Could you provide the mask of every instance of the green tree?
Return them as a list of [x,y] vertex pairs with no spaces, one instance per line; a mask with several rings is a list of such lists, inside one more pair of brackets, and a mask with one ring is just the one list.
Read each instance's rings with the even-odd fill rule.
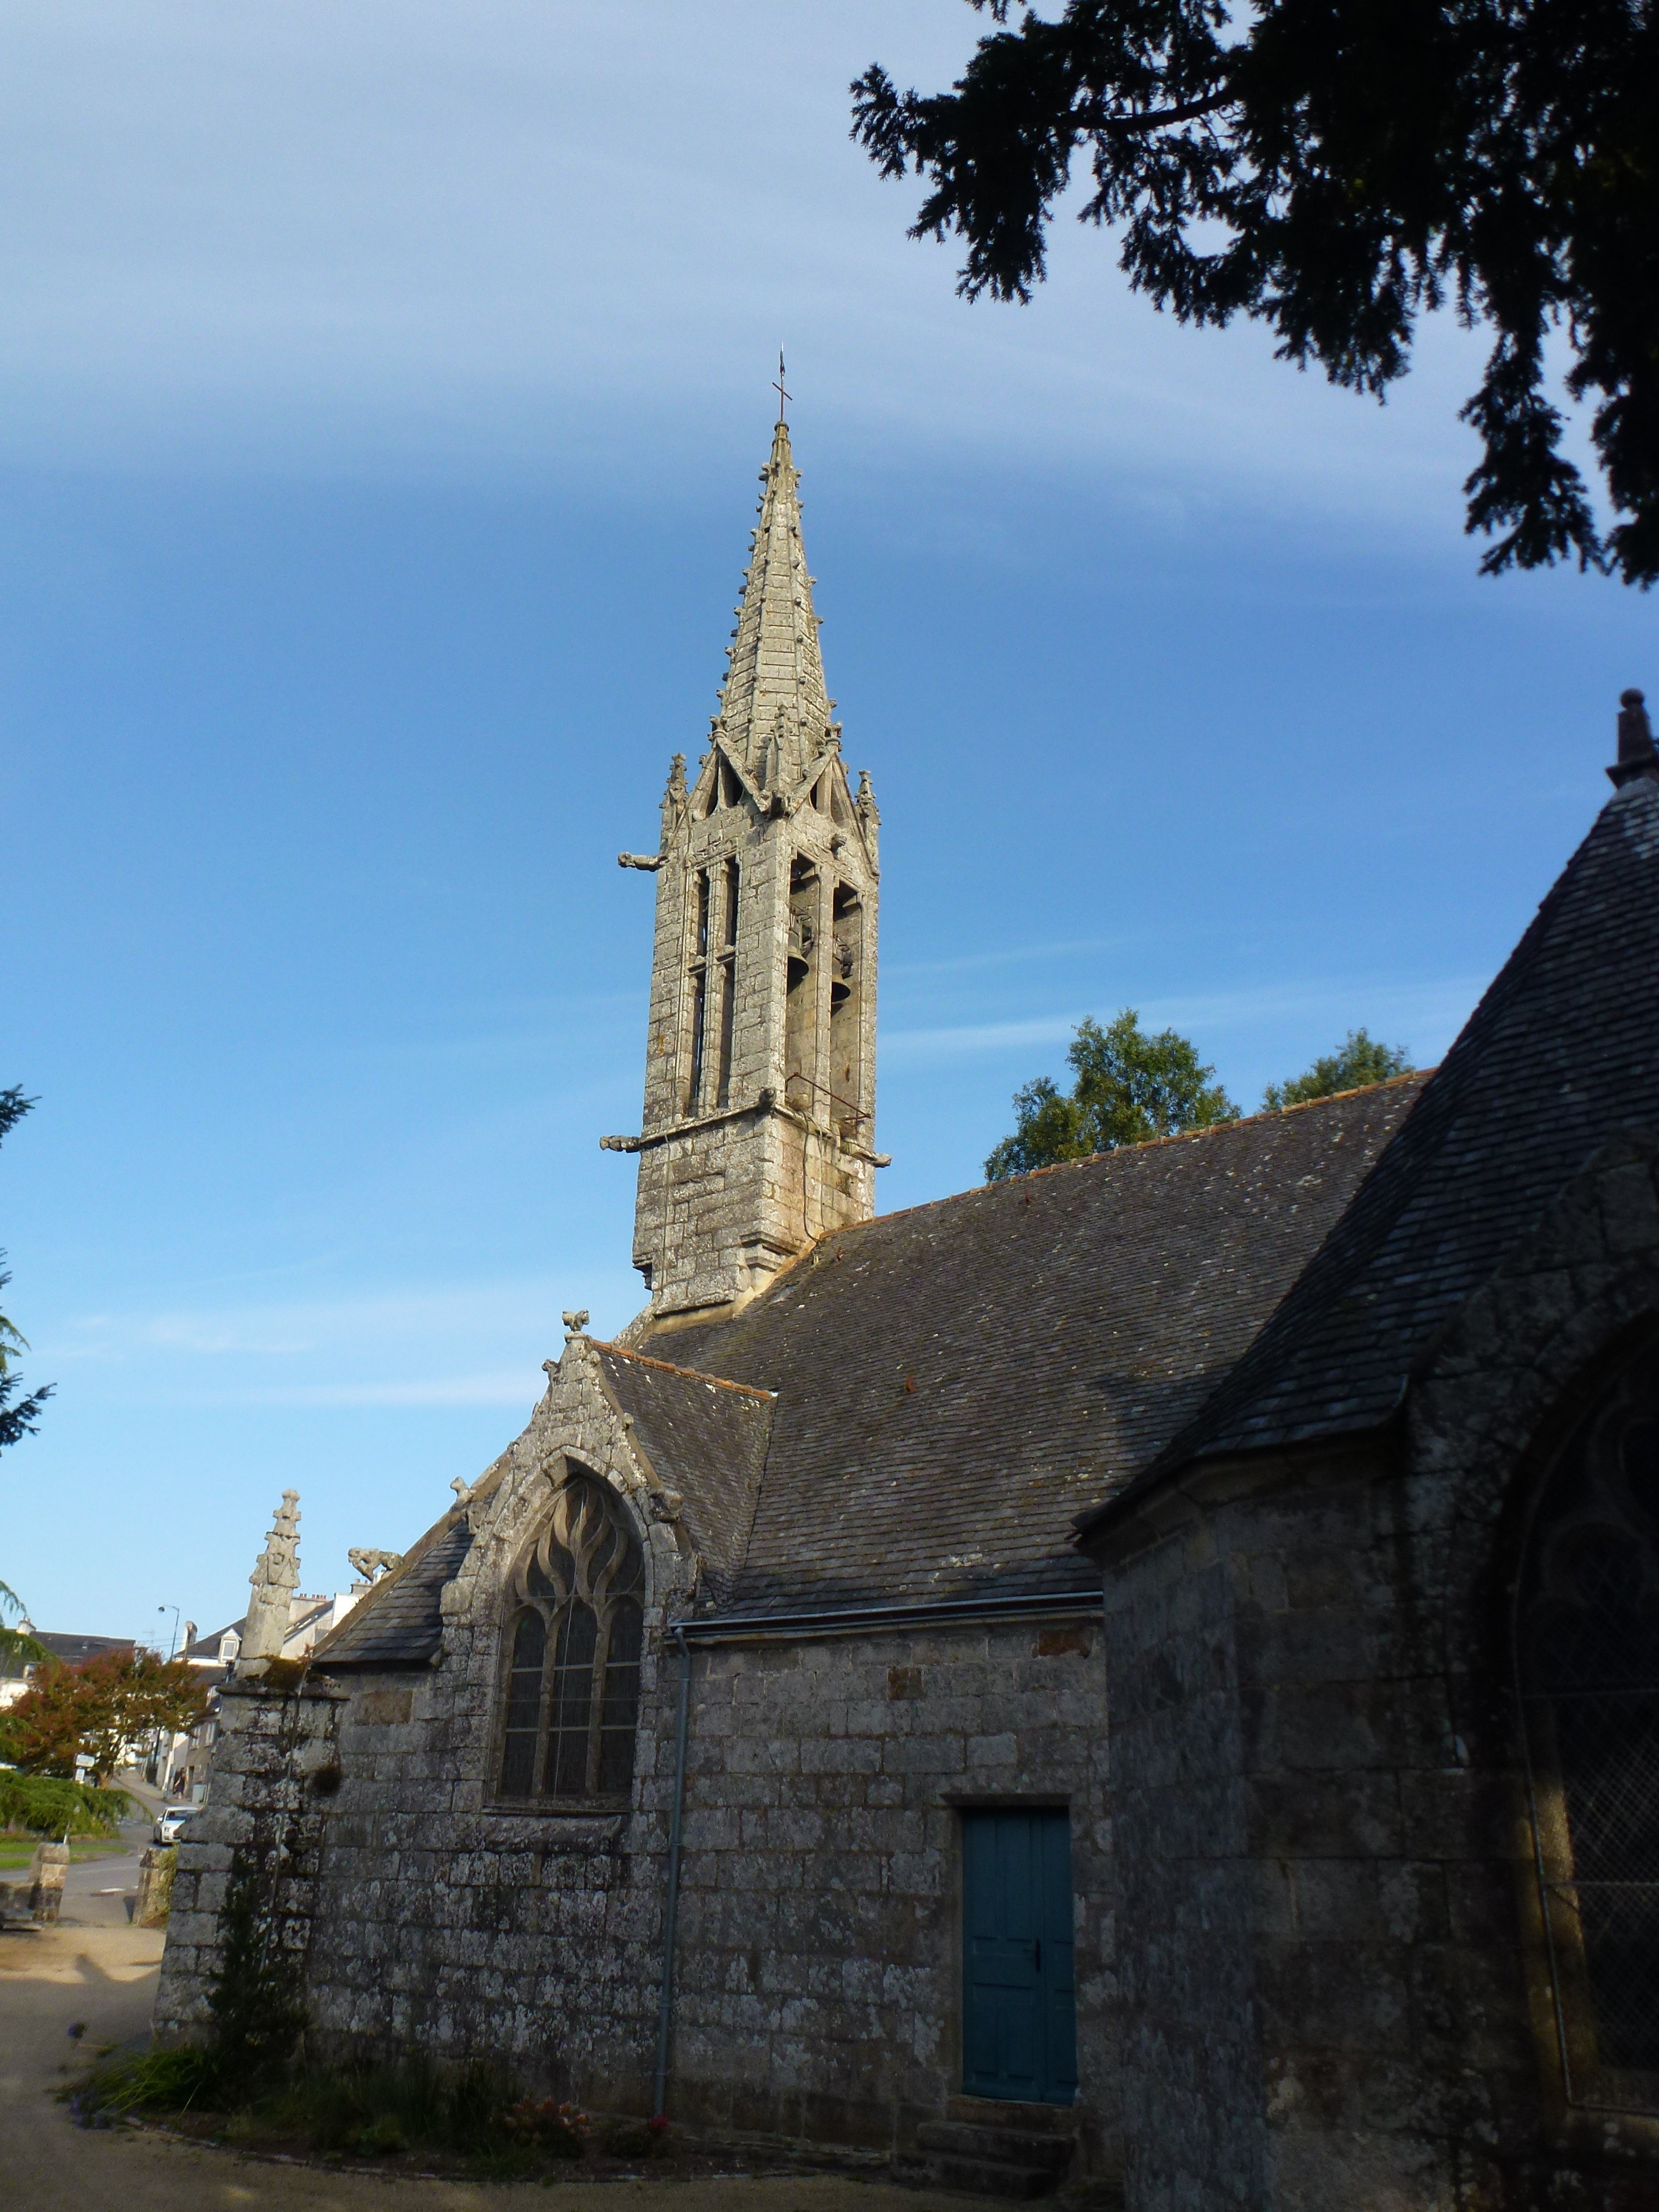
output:
[[155,1652],[141,1648],[101,1653],[73,1665],[49,1660],[38,1669],[27,1692],[0,1716],[0,1756],[26,1772],[74,1778],[78,1756],[89,1757],[94,1778],[100,1784],[115,1771],[126,1750],[155,1730],[182,1730],[196,1727],[207,1711],[207,1694],[196,1669],[185,1660],[164,1661]]
[[[854,132],[889,177],[914,167],[929,184],[911,235],[965,240],[961,292],[1024,301],[1045,275],[1047,229],[1076,167],[1086,162],[1093,184],[1079,219],[1116,228],[1128,282],[1185,323],[1222,325],[1240,313],[1270,325],[1281,357],[1378,398],[1407,369],[1418,315],[1445,305],[1494,337],[1483,383],[1462,411],[1484,447],[1466,486],[1468,530],[1502,533],[1480,562],[1484,574],[1574,557],[1646,586],[1659,577],[1659,12],[1650,0],[1073,0],[1042,14],[1029,0],[969,0],[995,21],[949,93],[900,93],[878,65],[854,83]],[[1565,393],[1595,407],[1589,431],[1617,525],[1601,540],[1581,474],[1561,450],[1565,418],[1545,392],[1545,344],[1553,329],[1571,359]]]
[[1273,1111],[1386,1080],[1407,1071],[1412,1064],[1408,1048],[1386,1046],[1370,1038],[1364,1027],[1350,1030],[1337,1052],[1317,1058],[1304,1073],[1280,1085],[1269,1085],[1263,1094],[1263,1110]]
[[9,1625],[9,1620],[22,1617],[24,1611],[21,1601],[9,1586],[0,1582],[0,1666],[16,1668],[19,1662],[29,1663],[48,1657],[47,1648],[25,1631]]
[[999,1180],[1039,1168],[1237,1118],[1237,1110],[1190,1042],[1171,1029],[1151,1036],[1141,1030],[1136,1010],[1124,1009],[1104,1028],[1091,1018],[1081,1023],[1066,1054],[1076,1080],[1068,1094],[1044,1076],[1015,1093],[1016,1130],[998,1145],[984,1164],[988,1180]]
[[[13,1403],[21,1380],[11,1370],[15,1352],[27,1348],[26,1340],[5,1316],[0,1313],[0,1449],[16,1443],[23,1434],[33,1432],[46,1399],[52,1395],[52,1386],[47,1385]],[[26,1098],[18,1086],[0,1091],[0,1141],[30,1111],[35,1101]],[[11,1280],[9,1273],[0,1265],[0,1291]]]
[[[47,1385],[20,1399],[16,1397],[21,1381],[12,1370],[12,1361],[17,1351],[27,1349],[26,1341],[5,1314],[0,1312],[0,1449],[17,1442],[24,1434],[33,1432],[52,1386]],[[0,1581],[0,1660],[32,1661],[45,1657],[44,1646],[8,1624],[7,1615],[15,1617],[22,1613],[21,1602],[8,1585]],[[0,1141],[27,1114],[34,1102],[25,1097],[20,1087],[0,1091]],[[0,1263],[0,1291],[11,1280],[9,1272]]]

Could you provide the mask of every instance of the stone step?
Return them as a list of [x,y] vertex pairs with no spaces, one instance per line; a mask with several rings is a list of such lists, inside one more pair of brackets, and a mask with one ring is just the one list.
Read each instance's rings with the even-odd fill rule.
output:
[[936,2154],[928,2160],[928,2170],[933,2184],[940,2189],[1003,2200],[1026,2201],[1053,2194],[1058,2178],[1053,2169]]
[[1024,2132],[1058,2135],[1072,2140],[1077,2126],[1075,2106],[1000,2100],[957,2094],[947,2100],[947,2118],[976,2125],[1016,2128]]
[[925,2122],[917,2129],[917,2143],[925,2153],[978,2161],[993,2161],[1058,2172],[1070,2162],[1073,2148],[1073,2136],[1032,2132],[1029,2130],[978,2122],[946,2120]]

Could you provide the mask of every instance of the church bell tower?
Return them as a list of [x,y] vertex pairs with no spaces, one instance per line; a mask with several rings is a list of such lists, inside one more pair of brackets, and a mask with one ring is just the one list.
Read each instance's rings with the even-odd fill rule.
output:
[[873,1118],[878,816],[867,774],[850,788],[825,684],[801,532],[797,473],[781,410],[769,459],[720,705],[693,781],[676,754],[663,801],[660,845],[655,856],[620,855],[622,865],[656,873],[655,935],[641,1134],[602,1140],[606,1147],[640,1154],[633,1258],[650,1291],[652,1322],[710,1319],[744,1303],[822,1235],[873,1213]]

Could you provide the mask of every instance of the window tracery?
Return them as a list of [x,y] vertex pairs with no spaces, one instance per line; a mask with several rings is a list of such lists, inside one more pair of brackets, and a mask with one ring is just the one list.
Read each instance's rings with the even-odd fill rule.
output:
[[633,1775],[643,1619],[642,1555],[616,1493],[586,1473],[573,1473],[556,1495],[550,1516],[515,1567],[509,1592],[505,1691],[498,1794],[504,1800],[605,1801],[627,1797]]
[[1659,1345],[1639,1352],[1581,1423],[1546,1480],[1534,1509],[1517,1589],[1515,1656],[1526,1741],[1538,1875],[1564,2070],[1572,2101],[1615,2109],[1659,2112]]

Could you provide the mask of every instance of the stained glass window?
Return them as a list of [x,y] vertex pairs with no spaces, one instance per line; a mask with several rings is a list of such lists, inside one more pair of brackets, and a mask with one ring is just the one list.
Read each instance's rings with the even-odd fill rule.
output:
[[1517,1595],[1516,1660],[1523,1714],[1540,1892],[1565,2071],[1573,2101],[1620,2109],[1659,2111],[1659,1346],[1639,1354],[1581,1421],[1544,1484],[1534,1511]]
[[642,1630],[643,1562],[619,1500],[606,1486],[586,1474],[574,1474],[556,1494],[550,1516],[518,1564],[511,1583],[514,1607],[508,1624],[499,1792],[504,1800],[576,1801],[625,1799],[632,1784]]

